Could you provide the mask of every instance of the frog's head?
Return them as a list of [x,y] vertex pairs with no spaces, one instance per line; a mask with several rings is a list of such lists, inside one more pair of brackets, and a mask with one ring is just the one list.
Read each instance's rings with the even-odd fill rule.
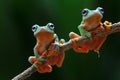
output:
[[84,28],[85,26],[87,30],[90,30],[96,28],[100,23],[103,16],[104,11],[103,8],[99,7],[97,8],[95,9],[97,10],[91,10],[86,8],[82,10],[83,19],[82,24]]
[[32,31],[33,31],[35,36],[39,34],[43,34],[43,37],[46,33],[49,34],[54,34],[54,24],[53,23],[49,23],[45,26],[40,26],[36,24],[32,26]]

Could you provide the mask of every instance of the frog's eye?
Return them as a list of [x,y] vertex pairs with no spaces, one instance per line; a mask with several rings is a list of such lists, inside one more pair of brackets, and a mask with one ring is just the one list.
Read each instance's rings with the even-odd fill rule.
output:
[[85,16],[88,14],[89,10],[86,8],[82,10],[82,15]]
[[102,15],[104,13],[104,9],[102,7],[98,7],[98,9]]
[[52,30],[54,29],[54,24],[52,23],[48,23],[48,27]]
[[32,31],[35,32],[39,26],[39,25],[36,24],[32,26]]

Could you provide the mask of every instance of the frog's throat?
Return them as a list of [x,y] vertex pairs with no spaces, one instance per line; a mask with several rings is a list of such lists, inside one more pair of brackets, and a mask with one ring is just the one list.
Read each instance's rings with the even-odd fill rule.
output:
[[97,28],[101,26],[101,22],[99,25],[98,23],[98,26],[90,30],[88,30],[88,32],[96,30]]

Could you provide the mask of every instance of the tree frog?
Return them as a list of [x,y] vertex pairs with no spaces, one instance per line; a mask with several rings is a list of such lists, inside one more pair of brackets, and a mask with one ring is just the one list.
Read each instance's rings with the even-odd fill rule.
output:
[[[39,72],[41,73],[50,72],[52,71],[52,69],[51,65],[57,65],[59,67],[61,66],[64,58],[64,52],[59,52],[59,50],[58,50],[60,45],[62,45],[65,41],[66,40],[62,39],[59,41],[57,34],[54,33],[54,25],[53,23],[49,23],[45,26],[41,26],[37,25],[38,24],[33,25],[32,30],[36,39],[36,41],[37,41],[35,46],[33,50],[34,50],[34,55],[36,56],[30,56],[29,59],[28,59],[31,64],[34,64],[38,71]],[[55,55],[56,53],[57,55],[47,60],[46,61],[46,56],[47,58],[52,56]],[[55,45],[56,44],[58,45]]]
[[[73,49],[77,52],[82,52],[86,53],[90,50],[93,50],[97,52],[98,53],[99,53],[99,49],[105,40],[106,39],[106,35],[97,36],[97,34],[95,37],[95,33],[100,32],[98,31],[103,31],[103,32],[110,29],[108,28],[110,27],[105,27],[101,22],[101,20],[103,16],[104,11],[103,8],[99,7],[97,7],[96,10],[91,10],[86,8],[82,10],[82,14],[83,18],[82,16],[82,21],[80,25],[79,24],[78,29],[79,31],[81,36],[88,36],[86,37],[90,38],[90,40],[79,45],[78,44],[77,42],[72,42],[73,44]],[[71,39],[80,37],[79,35],[73,32],[69,32],[71,33],[69,35]],[[109,22],[106,22],[106,24],[109,24]],[[94,37],[93,35],[94,33]]]

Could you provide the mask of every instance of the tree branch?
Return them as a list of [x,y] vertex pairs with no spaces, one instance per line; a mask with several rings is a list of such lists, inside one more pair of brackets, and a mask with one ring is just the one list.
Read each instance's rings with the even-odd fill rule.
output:
[[[36,67],[33,65],[27,69],[12,79],[13,80],[22,80],[26,79],[26,78],[31,76],[31,74],[37,71]],[[105,32],[98,32],[97,35],[109,35],[113,33],[120,32],[120,22],[116,23],[115,23],[110,26],[110,30]],[[60,51],[64,51],[68,50],[72,48],[72,45],[70,41],[69,41],[65,43],[64,43],[62,47],[60,47]],[[80,44],[84,42],[89,40],[89,38],[84,36],[79,36],[81,37],[77,38],[79,43]],[[72,41],[76,41],[76,37],[75,39],[72,39]]]
[[36,67],[33,65],[27,69],[12,79],[13,80],[25,80],[26,78],[31,76],[31,74],[37,71]]

